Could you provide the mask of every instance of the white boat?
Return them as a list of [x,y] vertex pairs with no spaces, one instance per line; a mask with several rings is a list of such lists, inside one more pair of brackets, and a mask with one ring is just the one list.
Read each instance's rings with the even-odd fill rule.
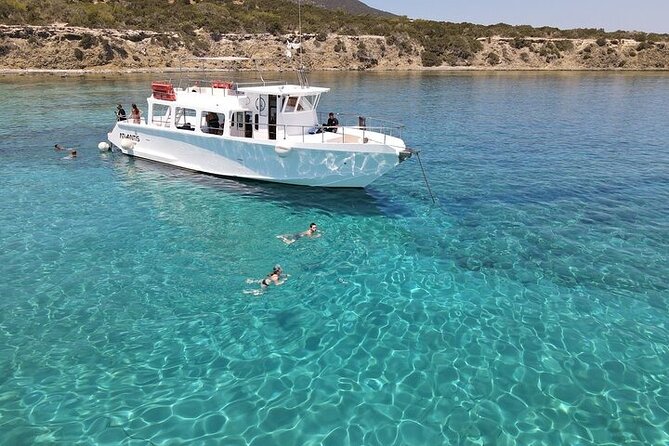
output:
[[[329,88],[309,86],[305,81],[301,85],[265,82],[241,83],[223,81],[191,82],[178,85],[165,81],[152,83],[152,94],[147,98],[148,110],[143,118],[117,121],[107,139],[125,154],[215,175],[310,186],[333,187],[364,187],[410,157],[413,151],[407,148],[401,137],[401,126],[354,115],[351,125],[342,122],[336,127],[323,126],[317,110],[320,98]],[[339,119],[343,121],[347,118],[340,114]]]

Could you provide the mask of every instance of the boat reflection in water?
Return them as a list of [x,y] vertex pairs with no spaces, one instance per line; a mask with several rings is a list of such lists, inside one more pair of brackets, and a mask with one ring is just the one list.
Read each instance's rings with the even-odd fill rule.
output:
[[166,194],[175,193],[177,196],[184,191],[192,191],[195,185],[207,189],[223,192],[216,197],[223,201],[237,201],[251,198],[255,201],[268,203],[274,206],[281,206],[295,210],[321,210],[329,214],[368,216],[383,215],[388,217],[407,215],[411,213],[408,208],[395,202],[381,190],[356,188],[307,188],[293,185],[279,184],[270,184],[260,181],[206,175],[182,169],[178,169],[142,159],[121,157],[118,153],[110,156],[116,168],[134,188],[151,194],[155,193]]

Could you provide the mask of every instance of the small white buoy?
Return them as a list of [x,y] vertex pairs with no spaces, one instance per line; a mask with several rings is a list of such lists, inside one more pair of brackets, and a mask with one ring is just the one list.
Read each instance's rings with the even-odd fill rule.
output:
[[121,148],[125,150],[131,150],[133,149],[135,145],[135,141],[132,140],[128,138],[123,138],[121,141]]
[[111,147],[109,143],[104,141],[98,144],[98,149],[101,151],[109,151]]
[[275,151],[279,157],[284,157],[288,156],[292,149],[290,146],[285,143],[281,145],[277,144],[275,147]]

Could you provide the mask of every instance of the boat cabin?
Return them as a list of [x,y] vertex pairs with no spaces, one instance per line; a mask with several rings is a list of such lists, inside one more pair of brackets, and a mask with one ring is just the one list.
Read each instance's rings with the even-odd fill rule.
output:
[[148,125],[171,128],[171,129],[222,136],[268,140],[282,139],[288,136],[308,134],[315,126],[319,126],[317,108],[322,93],[329,91],[329,88],[313,87],[305,87],[297,85],[260,85],[242,86],[228,82],[215,81],[205,86],[197,84],[186,88],[174,88],[170,82],[153,82],[152,87],[152,96],[148,98]]

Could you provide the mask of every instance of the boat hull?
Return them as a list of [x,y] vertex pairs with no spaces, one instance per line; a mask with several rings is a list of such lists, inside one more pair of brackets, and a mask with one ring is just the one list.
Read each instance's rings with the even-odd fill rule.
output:
[[224,136],[155,127],[124,122],[118,122],[108,136],[110,142],[125,154],[155,161],[178,167],[220,176],[243,178],[289,184],[322,187],[364,187],[396,166],[400,161],[398,154],[402,148],[395,148],[386,144],[370,143],[338,143],[294,141],[289,139],[273,140],[260,140],[248,138]]

